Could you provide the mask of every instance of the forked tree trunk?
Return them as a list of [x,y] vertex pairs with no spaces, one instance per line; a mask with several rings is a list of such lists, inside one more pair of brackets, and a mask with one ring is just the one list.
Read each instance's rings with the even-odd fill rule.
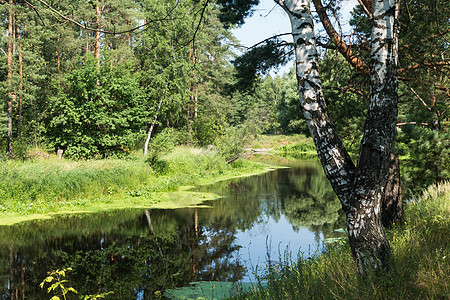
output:
[[397,113],[397,67],[396,0],[375,1],[373,12],[374,18],[372,37],[371,66],[371,95],[358,164],[355,168],[328,115],[328,109],[323,96],[318,66],[318,56],[314,31],[314,25],[308,0],[275,0],[288,14],[291,22],[295,48],[296,66],[299,93],[305,119],[309,127],[320,159],[327,177],[341,202],[344,211],[347,217],[347,225],[350,244],[359,274],[363,275],[370,269],[378,270],[388,268],[391,262],[390,247],[381,222],[381,203],[385,193],[390,167],[390,154]]

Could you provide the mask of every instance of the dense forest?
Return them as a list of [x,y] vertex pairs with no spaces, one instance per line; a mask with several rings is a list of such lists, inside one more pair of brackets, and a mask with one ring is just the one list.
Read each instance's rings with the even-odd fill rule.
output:
[[[2,158],[25,158],[62,149],[65,157],[75,159],[121,157],[148,147],[148,143],[161,133],[182,143],[203,146],[225,144],[229,146],[245,142],[252,134],[276,134],[309,133],[302,115],[294,70],[278,77],[269,72],[292,58],[292,45],[278,37],[271,38],[249,49],[241,47],[230,31],[242,23],[253,2],[242,5],[226,1],[155,1],[151,0],[121,1],[32,1],[4,0],[1,6],[3,33],[1,38],[3,58],[0,62],[3,102],[0,120]],[[413,184],[422,186],[449,178],[449,122],[448,52],[449,38],[448,18],[449,8],[445,1],[420,1],[408,0],[401,3],[399,49],[399,115],[395,148],[398,154],[409,159],[408,163],[421,173],[408,179]],[[355,150],[359,147],[369,95],[369,79],[364,59],[368,57],[367,43],[370,33],[363,7],[355,6],[350,24],[354,28],[351,36],[337,35],[333,24],[340,25],[338,18],[330,21],[329,16],[339,16],[339,1],[330,1],[323,7],[321,1],[314,1],[317,17],[326,30],[318,38],[323,89],[331,117],[347,148]],[[355,61],[343,54],[339,38],[344,39],[350,48],[360,59]]]

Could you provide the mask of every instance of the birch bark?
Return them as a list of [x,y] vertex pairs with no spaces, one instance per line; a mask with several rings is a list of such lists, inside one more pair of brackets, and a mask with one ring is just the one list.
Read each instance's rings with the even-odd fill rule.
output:
[[398,0],[375,0],[373,7],[373,22],[371,40],[371,50],[370,101],[365,124],[364,134],[361,144],[358,163],[355,175],[354,189],[351,197],[352,207],[351,211],[347,213],[347,219],[350,242],[359,272],[364,272],[368,265],[385,268],[390,268],[390,247],[384,232],[381,216],[381,207],[389,175],[391,147],[394,134],[397,115],[398,85],[397,72],[398,64],[397,59],[398,37],[397,33],[398,5]]
[[379,270],[389,268],[391,261],[390,247],[381,222],[381,202],[388,179],[390,163],[390,153],[397,113],[397,11],[398,13],[397,0],[375,0],[373,8],[373,23],[371,59],[371,96],[358,163],[355,167],[340,139],[329,117],[325,100],[323,96],[318,66],[318,60],[313,21],[308,0],[275,0],[287,13],[291,22],[296,58],[296,70],[299,94],[304,114],[326,175],[341,202],[343,209],[346,214],[350,245],[359,273],[364,274],[370,269]]

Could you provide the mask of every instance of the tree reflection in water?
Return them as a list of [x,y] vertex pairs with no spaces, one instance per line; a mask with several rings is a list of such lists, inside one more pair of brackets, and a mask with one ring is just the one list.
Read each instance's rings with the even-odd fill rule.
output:
[[81,294],[93,294],[114,290],[113,299],[155,298],[158,292],[177,287],[186,286],[195,281],[239,281],[245,276],[248,266],[241,261],[239,249],[248,242],[235,238],[241,233],[268,222],[269,218],[275,222],[283,218],[288,219],[294,232],[304,227],[318,235],[329,236],[334,228],[344,226],[338,212],[340,206],[333,193],[317,162],[303,162],[289,169],[282,169],[265,174],[216,184],[208,189],[225,197],[208,203],[212,208],[195,208],[171,210],[127,210],[89,214],[58,216],[49,220],[33,221],[15,225],[0,227],[0,294],[2,299],[49,299],[46,290],[39,289],[39,284],[47,275],[48,271],[70,267],[74,269],[66,274],[69,284]]

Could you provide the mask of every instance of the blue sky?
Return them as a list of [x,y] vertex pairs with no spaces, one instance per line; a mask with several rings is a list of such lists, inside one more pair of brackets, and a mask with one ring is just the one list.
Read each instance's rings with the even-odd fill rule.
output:
[[[272,36],[279,34],[291,32],[289,19],[283,9],[276,4],[273,0],[261,0],[259,5],[257,6],[253,15],[245,20],[245,24],[238,28],[233,30],[233,34],[240,40],[243,46],[249,47]],[[342,21],[343,30],[348,32],[349,28],[348,25],[349,13],[358,2],[355,0],[343,0],[341,6]],[[283,73],[290,69],[293,65],[293,62],[288,64],[288,66],[282,68],[279,73]],[[293,41],[290,36],[282,37],[289,41]],[[321,30],[321,26],[316,25],[316,31]]]

